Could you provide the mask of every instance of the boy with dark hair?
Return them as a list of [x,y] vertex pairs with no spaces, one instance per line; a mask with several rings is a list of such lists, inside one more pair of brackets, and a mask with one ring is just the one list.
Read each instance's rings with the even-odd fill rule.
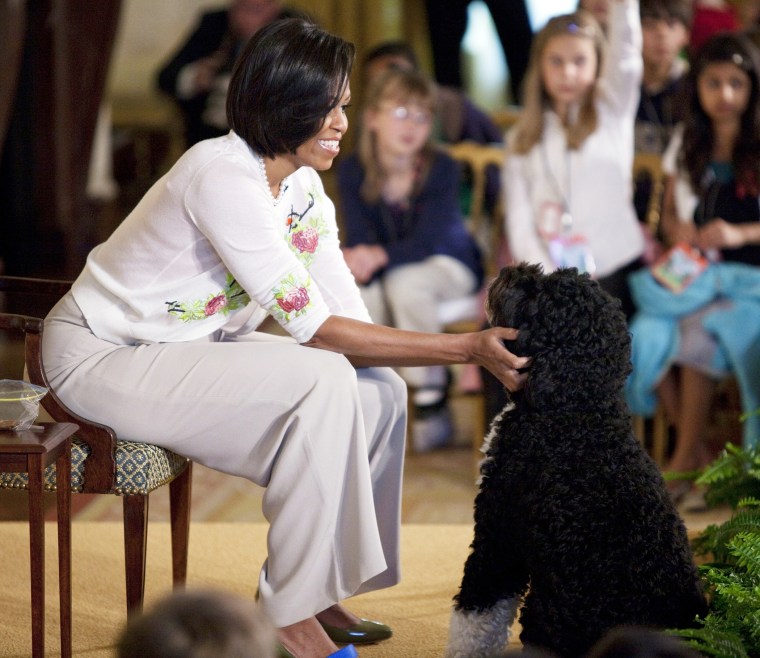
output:
[[[643,70],[640,101],[636,117],[635,132],[635,152],[662,154],[667,146],[675,126],[681,118],[678,99],[684,76],[688,67],[687,61],[683,55],[689,40],[689,30],[691,22],[692,2],[688,0],[640,0],[640,11],[643,40],[642,44]],[[639,218],[643,222],[649,198],[650,182],[646,179],[636,181],[635,204]]]

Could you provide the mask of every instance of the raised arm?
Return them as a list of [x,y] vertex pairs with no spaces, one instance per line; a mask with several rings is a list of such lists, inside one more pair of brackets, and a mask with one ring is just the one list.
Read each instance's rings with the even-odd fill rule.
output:
[[608,29],[608,55],[602,71],[602,79],[605,86],[606,100],[622,114],[635,114],[639,101],[641,77],[643,72],[642,47],[642,35],[638,0],[613,0],[610,4],[610,17]]

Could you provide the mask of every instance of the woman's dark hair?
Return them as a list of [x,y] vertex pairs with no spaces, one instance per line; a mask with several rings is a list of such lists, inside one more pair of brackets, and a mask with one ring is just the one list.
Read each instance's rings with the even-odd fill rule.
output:
[[230,127],[258,153],[270,158],[279,154],[294,153],[298,147],[318,132],[326,116],[339,102],[348,81],[355,55],[354,45],[326,32],[312,23],[298,18],[275,21],[256,32],[249,42],[234,67],[227,97],[227,116]]
[[720,33],[707,40],[694,57],[684,85],[685,112],[683,144],[678,164],[688,173],[692,190],[700,192],[705,173],[712,157],[714,138],[712,123],[699,102],[698,82],[707,65],[726,62],[734,64],[746,73],[750,79],[751,89],[747,107],[741,119],[740,135],[736,141],[732,161],[737,182],[743,185],[754,194],[760,193],[758,175],[760,166],[760,53],[757,48],[747,37],[740,33]]

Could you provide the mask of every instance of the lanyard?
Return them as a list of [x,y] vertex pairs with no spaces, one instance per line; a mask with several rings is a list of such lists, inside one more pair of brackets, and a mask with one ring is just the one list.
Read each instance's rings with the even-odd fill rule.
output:
[[563,192],[556,175],[552,169],[549,160],[545,140],[541,140],[541,156],[544,173],[555,193],[559,198],[562,209],[561,224],[562,232],[566,234],[571,232],[573,220],[572,214],[570,209],[571,189],[570,150],[565,145],[565,185],[566,193]]

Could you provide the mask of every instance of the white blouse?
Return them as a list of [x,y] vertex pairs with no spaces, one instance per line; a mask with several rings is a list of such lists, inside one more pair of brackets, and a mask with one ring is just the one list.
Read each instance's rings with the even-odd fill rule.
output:
[[153,186],[106,242],[93,249],[71,291],[95,336],[119,344],[196,340],[233,324],[252,331],[270,314],[300,343],[309,340],[331,313],[370,322],[370,317],[340,250],[334,205],[326,196],[317,172],[304,166],[283,181],[280,199],[273,200],[258,157],[243,140],[232,131],[225,136],[197,143]]

